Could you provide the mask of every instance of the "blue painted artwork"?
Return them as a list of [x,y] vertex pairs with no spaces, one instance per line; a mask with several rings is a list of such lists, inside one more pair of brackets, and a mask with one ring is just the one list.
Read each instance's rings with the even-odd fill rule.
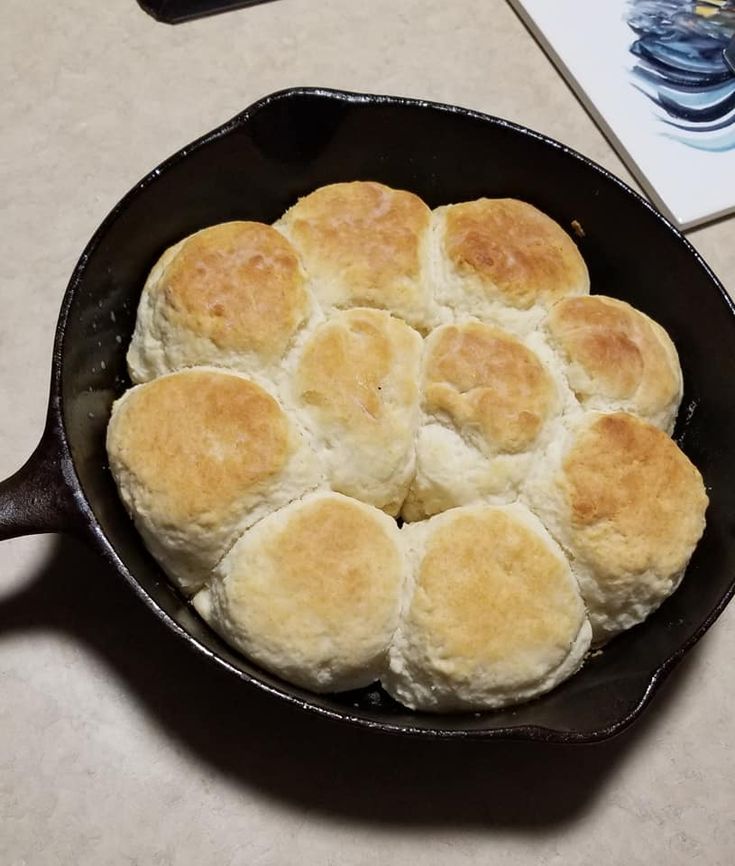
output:
[[664,135],[699,150],[719,152],[735,149],[735,71],[724,55],[735,34],[735,0],[630,0],[626,20],[637,37],[629,49],[636,59],[632,72],[634,86],[647,96],[655,106],[656,114],[665,126]]

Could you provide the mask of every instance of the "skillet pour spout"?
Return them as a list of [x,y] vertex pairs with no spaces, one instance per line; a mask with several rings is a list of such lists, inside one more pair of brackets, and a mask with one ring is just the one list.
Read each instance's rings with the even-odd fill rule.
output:
[[[506,121],[457,107],[403,98],[299,87],[269,95],[160,164],[113,208],[85,249],[70,279],[57,325],[47,427],[29,463],[0,485],[0,538],[57,530],[85,538],[114,568],[163,624],[231,676],[296,706],[334,720],[390,733],[437,738],[531,739],[552,742],[594,742],[618,733],[639,716],[664,678],[721,613],[735,590],[735,549],[732,520],[735,509],[735,404],[729,384],[735,380],[735,310],[728,295],[689,242],[641,197],[601,167],[554,140]],[[419,194],[430,207],[482,197],[515,197],[532,203],[570,231],[582,226],[578,244],[590,271],[593,292],[622,298],[664,325],[679,349],[686,387],[675,439],[702,473],[710,496],[707,528],[678,591],[641,625],[618,637],[557,690],[526,704],[494,712],[448,716],[414,713],[398,705],[376,686],[338,695],[316,695],[279,680],[233,652],[203,622],[167,580],[146,550],[123,508],[107,466],[105,435],[112,402],[129,386],[125,358],[145,277],[163,249],[206,225],[237,219],[272,222],[302,195],[326,184],[357,179],[374,180]]]

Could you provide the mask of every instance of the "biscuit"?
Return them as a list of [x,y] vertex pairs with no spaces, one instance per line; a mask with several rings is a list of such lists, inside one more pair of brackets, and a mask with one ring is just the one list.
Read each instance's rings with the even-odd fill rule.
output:
[[558,357],[569,385],[584,408],[607,411],[622,410],[630,412],[671,433],[682,397],[683,381],[676,348],[665,330],[643,313],[623,301],[597,295],[562,300],[553,306],[543,323],[546,339]]
[[589,275],[584,261],[572,239],[555,221],[528,203],[512,199],[482,199],[441,207],[434,210],[432,255],[437,303],[453,318],[469,315],[520,334],[525,334],[537,325],[552,304],[563,297],[587,294],[589,290]]
[[452,507],[480,501],[507,502],[515,498],[534,454],[546,444],[553,429],[552,421],[563,407],[559,386],[535,353],[514,336],[493,326],[469,319],[462,323],[440,326],[426,340],[422,374],[422,425],[418,433],[416,474],[402,511],[405,520],[414,521]]
[[203,229],[167,250],[152,270],[143,289],[134,332],[127,358],[131,380],[140,383],[184,367],[203,365],[221,366],[249,374],[272,371],[278,367],[314,311],[298,256],[286,239],[270,226],[254,222],[230,222]]
[[401,620],[389,652],[389,669],[381,680],[387,692],[409,708],[438,712],[489,709],[528,700],[553,688],[580,668],[590,643],[590,629],[581,597],[565,556],[535,516],[519,504],[507,506],[475,506],[454,509],[421,523],[403,526],[402,538],[408,559],[410,575]]
[[395,522],[379,510],[335,493],[315,493],[282,509],[246,531],[218,566],[212,584],[195,596],[194,605],[218,633],[254,661],[287,681],[318,692],[342,691],[368,685],[377,679],[385,667],[387,649],[397,624],[406,569]]
[[107,449],[112,473],[122,499],[146,545],[173,581],[186,593],[193,593],[206,581],[212,568],[239,534],[258,519],[321,483],[321,468],[296,426],[270,394],[243,376],[212,368],[193,368],[164,376],[129,390],[113,406],[107,434]]
[[630,414],[589,412],[576,419],[566,437],[556,439],[530,478],[523,496],[569,555],[589,612],[595,643],[601,644],[618,632],[640,623],[676,589],[704,529],[708,500],[701,475],[676,444],[661,430]]
[[383,311],[359,308],[335,313],[309,337],[296,361],[287,398],[301,415],[305,427],[311,432],[314,448],[321,457],[331,488],[378,507],[395,516],[399,512],[415,470],[415,435],[418,424],[418,383],[422,343],[420,335],[401,320]]
[[313,293],[325,311],[334,308],[369,307],[387,310],[423,332],[434,324],[435,316],[431,287],[427,273],[430,209],[420,198],[410,192],[396,190],[379,183],[358,181],[325,186],[300,199],[275,225],[293,244],[300,254],[309,277]]

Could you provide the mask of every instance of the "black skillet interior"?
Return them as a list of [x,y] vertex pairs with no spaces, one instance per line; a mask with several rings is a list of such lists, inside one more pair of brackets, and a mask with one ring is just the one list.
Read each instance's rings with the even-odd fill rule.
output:
[[[103,533],[97,535],[103,548],[160,617],[239,676],[318,712],[385,729],[439,735],[525,737],[552,740],[595,740],[619,731],[644,707],[659,681],[720,611],[732,591],[735,572],[735,405],[729,388],[735,379],[735,318],[724,292],[688,244],[637,196],[604,171],[556,143],[499,120],[456,109],[400,99],[300,89],[270,96],[175,156],[146,178],[116,207],[90,243],[73,276],[61,320],[57,348],[65,430],[80,486]],[[420,194],[430,206],[484,196],[511,196],[527,200],[548,213],[568,230],[576,219],[585,233],[577,241],[590,269],[593,291],[625,299],[663,323],[677,343],[687,383],[677,438],[703,474],[711,496],[707,530],[680,589],[643,625],[621,636],[577,675],[552,693],[526,705],[494,713],[438,717],[408,712],[375,688],[338,696],[316,696],[281,682],[231,652],[185,605],[147,554],[119,502],[106,463],[104,436],[112,400],[128,386],[124,355],[132,331],[138,298],[147,272],[164,248],[202,226],[233,219],[274,220],[302,194],[326,183],[353,179],[373,179]]]

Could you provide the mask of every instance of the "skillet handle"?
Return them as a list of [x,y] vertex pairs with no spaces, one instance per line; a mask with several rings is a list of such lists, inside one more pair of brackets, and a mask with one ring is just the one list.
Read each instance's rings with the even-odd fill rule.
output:
[[72,476],[57,416],[52,410],[49,414],[44,432],[38,445],[26,463],[13,475],[0,483],[0,541],[25,535],[60,531],[82,536],[86,534],[81,508],[75,497],[75,483],[64,476]]

